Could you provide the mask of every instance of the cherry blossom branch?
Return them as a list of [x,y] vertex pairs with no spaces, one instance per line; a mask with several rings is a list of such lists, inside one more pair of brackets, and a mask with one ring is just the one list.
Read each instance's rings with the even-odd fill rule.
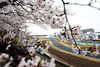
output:
[[14,28],[14,26],[10,23],[5,20],[0,20],[3,21],[8,24],[12,27]]
[[95,1],[96,3],[96,0],[94,1],[95,0],[91,0],[88,4],[84,4],[74,3],[66,2],[65,4],[64,0],[62,0],[63,5],[64,9],[65,19],[66,17],[65,30],[66,33],[66,27],[68,22],[69,29],[71,33],[71,35],[75,43],[76,47],[80,50],[78,46],[77,45],[76,41],[73,35],[71,26],[70,26],[67,15],[65,7],[66,3],[68,5],[75,5],[84,6],[88,6],[99,10],[100,12],[100,8],[96,7],[92,5]]
[[[66,8],[65,7],[66,3],[62,0],[64,9],[65,19],[66,17],[65,28],[65,34],[67,30],[66,31],[67,22],[69,26],[69,30],[71,31],[71,35],[74,41],[77,48],[79,49],[79,47],[78,47],[75,39],[73,35],[71,27],[69,23],[68,18],[66,12]],[[65,38],[66,38],[66,37],[65,36]]]
[[8,5],[7,2],[3,2],[1,3],[0,4],[0,8],[4,8],[3,7]]
[[[31,13],[24,8],[23,8],[24,7],[20,5],[22,8],[31,15],[34,16],[36,19],[40,19],[38,18],[37,18]],[[45,22],[45,21],[40,18],[41,21]]]
[[3,22],[8,24],[9,25],[13,28],[19,29],[18,28],[18,27],[11,23],[3,19],[6,17],[2,17],[4,18],[0,21],[4,21]]
[[8,0],[4,2],[1,2],[0,5],[0,9],[4,7],[5,6],[9,5],[8,2],[12,4],[13,5],[15,4],[13,3],[19,0]]
[[[34,10],[36,11],[40,14],[44,16],[45,15],[39,12],[40,11]],[[29,3],[28,4],[28,5],[33,6],[35,6]]]
[[14,12],[4,13],[0,12],[0,14],[4,14],[7,15],[12,13]]

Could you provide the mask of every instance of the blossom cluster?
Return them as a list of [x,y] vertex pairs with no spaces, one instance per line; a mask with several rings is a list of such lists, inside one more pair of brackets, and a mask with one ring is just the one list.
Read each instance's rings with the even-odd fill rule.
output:
[[[17,1],[13,0],[5,1],[7,0],[2,0],[0,1],[1,3],[5,2],[7,3],[6,5],[8,6],[2,5],[3,6],[0,10],[0,22],[2,22],[6,28],[7,30],[11,30],[11,29],[13,30],[18,29],[16,30],[21,29],[26,27],[25,24],[26,23],[27,23],[26,19],[27,20],[31,23],[37,24],[38,25],[43,26],[43,24],[47,24],[51,26],[53,28],[63,28],[63,25],[65,21],[63,14],[64,15],[62,7],[57,6],[53,6],[54,1],[52,0],[47,0],[49,1],[45,0],[35,0],[37,1],[29,0],[15,0]],[[68,10],[67,12],[69,14],[70,14]]]
[[[6,46],[6,51],[9,51],[6,53],[0,53],[0,66],[2,62],[3,63],[6,62],[4,65],[4,67],[8,67],[11,66],[12,62],[13,63],[15,64],[19,67],[25,67],[23,66],[30,67],[34,67],[32,66],[36,67],[40,65],[43,67],[43,66],[52,67],[50,66],[55,67],[56,66],[55,61],[55,59],[53,58],[50,60],[49,61],[47,60],[42,59],[40,56],[36,55],[36,51],[40,52],[42,55],[47,53],[45,52],[47,51],[44,51],[49,49],[48,45],[49,47],[48,42],[48,40],[45,44],[46,46],[45,50],[41,45],[37,46],[39,45],[36,45],[35,41],[36,42],[35,40],[38,40],[36,38],[32,39],[33,38],[29,38],[27,39],[23,39],[23,42],[25,43],[22,44],[25,50],[26,49],[28,51],[30,58],[27,58],[27,55],[23,56],[25,55],[18,54],[20,53],[18,52],[19,53],[15,52],[19,50],[17,47],[16,50],[14,46],[13,49],[13,54],[10,55],[12,56],[10,56],[9,52],[12,47],[11,45],[12,43],[11,42],[13,41],[9,41],[7,48]],[[13,57],[17,57],[17,59],[21,60],[16,62],[20,62],[18,63],[20,64],[16,64],[17,63],[13,61],[16,59]],[[10,57],[10,58],[9,60],[9,55]],[[27,44],[26,42],[27,40]],[[16,43],[15,45],[17,45]],[[25,44],[27,45],[24,45]],[[7,61],[8,60],[10,61]]]
[[[93,46],[95,47],[94,50],[95,48],[94,52],[92,48],[88,50],[86,47],[86,49],[82,49],[80,46],[74,47],[76,46],[72,45],[72,50],[75,54],[79,54],[79,48],[80,50],[80,54],[84,56],[86,56],[88,52],[91,56],[95,57],[99,54],[98,45]],[[77,47],[78,47],[78,48],[77,49]]]
[[[16,36],[20,37],[19,38],[18,43],[21,43],[23,46],[28,52],[30,56],[32,56],[37,52],[35,51],[39,51],[42,54],[44,54],[46,49],[47,51],[49,48],[48,42],[46,42],[45,47],[46,47],[45,49],[42,47],[35,44],[35,39],[27,39],[26,36],[28,34],[27,30],[27,26],[28,27],[26,23],[31,23],[36,24],[42,27],[44,23],[45,24],[50,25],[52,29],[53,28],[62,28],[64,27],[65,19],[63,10],[62,8],[64,7],[54,6],[53,5],[54,1],[52,0],[0,0],[0,31],[2,31],[6,30],[5,32],[7,33],[3,33],[1,34],[0,32],[0,39],[3,39],[1,40],[0,41],[5,41],[7,40],[6,38],[12,39]],[[41,59],[40,57],[36,56],[34,58],[30,60],[30,59],[26,62],[25,60],[26,58],[20,55],[16,54],[17,57],[20,57],[21,61],[20,62],[18,65],[20,67],[20,65],[24,66],[25,64],[25,66],[29,65],[33,65],[37,66],[39,63]],[[69,31],[63,31],[64,35],[62,35],[62,31],[58,36],[62,42],[68,41],[72,41],[71,33],[69,29],[67,30]],[[79,35],[79,32],[80,28],[81,27],[77,26],[73,28],[73,35],[77,40],[81,38]],[[42,60],[41,65],[45,66],[46,63],[48,67],[51,65],[53,65],[50,67],[54,67],[55,66],[54,62],[54,58],[53,60],[50,61],[52,62],[49,62],[45,63],[45,60]],[[12,44],[8,41],[6,42],[8,42],[7,46],[8,45],[6,49],[8,50],[13,46],[9,46]],[[66,11],[67,15],[70,14],[70,11]],[[8,64],[6,65],[8,65],[12,62],[8,62]],[[22,57],[24,58],[21,59],[21,57]],[[15,51],[16,53],[16,48]],[[17,44],[16,42],[15,44]],[[37,60],[38,59],[40,60]]]
[[71,28],[72,29],[67,28],[67,30],[64,29],[61,31],[60,32],[57,37],[58,37],[61,42],[68,42],[66,43],[70,42],[73,43],[74,42],[73,38],[73,36],[76,41],[82,40],[82,36],[80,34],[81,31],[80,30],[81,26],[78,25]]

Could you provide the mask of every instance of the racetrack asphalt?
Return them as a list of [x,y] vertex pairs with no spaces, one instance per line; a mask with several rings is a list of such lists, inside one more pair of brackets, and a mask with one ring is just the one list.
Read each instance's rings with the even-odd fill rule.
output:
[[[51,41],[54,46],[63,50],[74,53],[72,50],[72,48],[65,46],[60,43],[54,39],[50,38]],[[88,54],[86,56],[98,59],[100,59],[100,54],[99,54],[95,57],[91,56],[90,53],[86,53]]]

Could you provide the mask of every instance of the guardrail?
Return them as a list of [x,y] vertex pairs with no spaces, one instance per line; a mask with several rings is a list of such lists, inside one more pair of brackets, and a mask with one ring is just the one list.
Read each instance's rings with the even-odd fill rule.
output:
[[[100,45],[100,44],[96,43],[83,43],[79,42],[76,44],[83,45]],[[75,44],[74,42],[73,44]]]
[[[81,45],[100,45],[99,43],[83,43],[79,42],[76,44]],[[54,38],[59,39],[56,37],[51,37],[49,38]],[[69,43],[68,41],[67,43]],[[73,44],[75,44],[74,42]]]

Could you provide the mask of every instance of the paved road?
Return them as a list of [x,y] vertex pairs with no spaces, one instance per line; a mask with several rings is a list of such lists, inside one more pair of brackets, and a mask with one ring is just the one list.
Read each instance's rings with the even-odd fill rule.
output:
[[[68,51],[74,53],[72,50],[72,48],[67,47],[63,45],[62,47],[62,44],[57,41],[53,39],[50,39],[52,43],[54,46],[63,50]],[[99,54],[95,57],[91,56],[88,52],[86,56],[88,56],[94,58],[100,59],[100,54]]]

